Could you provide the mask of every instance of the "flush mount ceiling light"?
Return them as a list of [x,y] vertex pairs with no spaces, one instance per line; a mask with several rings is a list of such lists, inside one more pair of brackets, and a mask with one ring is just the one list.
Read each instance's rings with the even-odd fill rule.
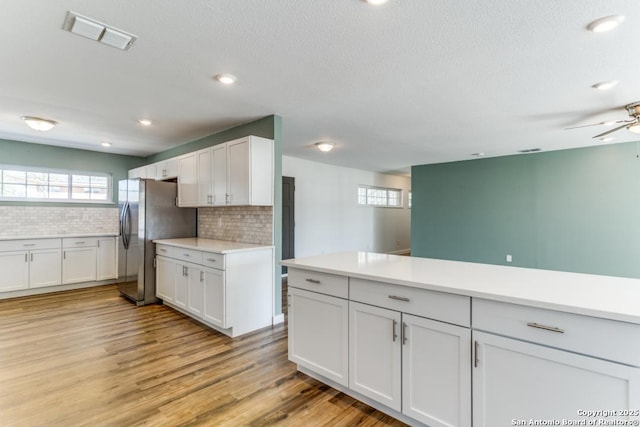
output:
[[152,121],[148,119],[140,119],[139,118],[138,123],[144,126],[150,126],[152,123]]
[[485,156],[485,153],[483,152],[478,152],[470,154],[475,157],[480,157]]
[[236,82],[237,78],[233,75],[231,74],[224,73],[220,74],[217,74],[214,78],[221,83],[226,85],[230,85]]
[[628,130],[634,133],[639,134],[640,134],[640,123],[636,123],[629,126],[628,125]]
[[362,0],[369,4],[374,5],[381,5],[387,2],[389,0]]
[[314,144],[320,151],[324,152],[328,152],[332,150],[334,148],[335,144],[336,143],[330,142],[318,142]]
[[105,147],[109,147],[113,144],[109,143],[111,142],[105,141],[101,143],[101,146]]
[[603,142],[609,142],[613,140],[615,138],[611,137],[604,137],[599,139]]
[[594,84],[592,87],[599,90],[607,90],[612,88],[616,86],[619,82],[618,80],[612,80],[608,81],[605,81]]
[[620,15],[613,15],[598,19],[590,23],[587,27],[588,30],[596,33],[609,31],[615,28],[619,25],[624,21],[624,16]]
[[108,25],[91,18],[69,11],[67,14],[63,28],[73,33],[102,43],[123,50],[128,50],[133,44],[137,40],[137,36],[132,34]]
[[22,116],[21,119],[30,127],[35,130],[42,131],[46,131],[50,130],[57,125],[56,121],[44,119],[36,117],[28,116]]

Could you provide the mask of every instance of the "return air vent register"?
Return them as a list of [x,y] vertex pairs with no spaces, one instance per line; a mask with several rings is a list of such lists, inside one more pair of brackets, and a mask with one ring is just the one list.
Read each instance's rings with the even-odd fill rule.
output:
[[128,50],[137,39],[137,36],[118,29],[90,18],[81,15],[71,11],[67,13],[64,25],[64,29],[78,35],[124,50]]

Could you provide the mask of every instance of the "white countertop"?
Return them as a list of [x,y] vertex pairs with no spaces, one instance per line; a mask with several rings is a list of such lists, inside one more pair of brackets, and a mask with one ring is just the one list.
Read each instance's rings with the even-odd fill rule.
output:
[[111,237],[118,236],[120,232],[107,233],[68,233],[64,234],[44,235],[21,236],[9,237],[0,237],[0,241],[19,240],[47,239],[62,238],[88,237]]
[[161,239],[153,241],[157,244],[162,244],[184,248],[223,254],[244,251],[249,251],[259,249],[272,248],[275,246],[252,244],[228,241],[200,238],[194,238]]
[[625,278],[514,267],[362,252],[346,252],[281,261],[284,266],[329,273],[469,296],[532,306],[640,324],[640,279]]

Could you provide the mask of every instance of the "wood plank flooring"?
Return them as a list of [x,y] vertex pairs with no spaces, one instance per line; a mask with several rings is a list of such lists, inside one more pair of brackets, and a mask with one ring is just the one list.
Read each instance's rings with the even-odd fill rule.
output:
[[208,328],[163,305],[136,307],[119,296],[115,285],[101,287],[0,301],[0,426],[270,426],[400,426],[404,424],[296,371],[295,366],[287,360],[287,330],[285,324],[267,328],[234,340]]

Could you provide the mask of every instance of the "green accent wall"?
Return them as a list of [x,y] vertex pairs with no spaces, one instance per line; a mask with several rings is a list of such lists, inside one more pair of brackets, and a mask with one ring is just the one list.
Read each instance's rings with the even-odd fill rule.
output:
[[[637,142],[576,149],[419,166],[412,166],[412,187],[411,248],[413,256],[627,277],[640,278],[640,160],[637,154]],[[513,263],[505,262],[507,253],[513,256]]]
[[[140,157],[121,155],[84,150],[51,146],[47,145],[0,139],[0,164],[27,166],[109,173],[113,175],[114,197],[116,197],[117,185],[118,181],[127,178],[128,170],[145,164],[145,159]],[[48,202],[0,202],[1,206],[48,206],[85,207],[114,207],[118,200],[111,204]]]

